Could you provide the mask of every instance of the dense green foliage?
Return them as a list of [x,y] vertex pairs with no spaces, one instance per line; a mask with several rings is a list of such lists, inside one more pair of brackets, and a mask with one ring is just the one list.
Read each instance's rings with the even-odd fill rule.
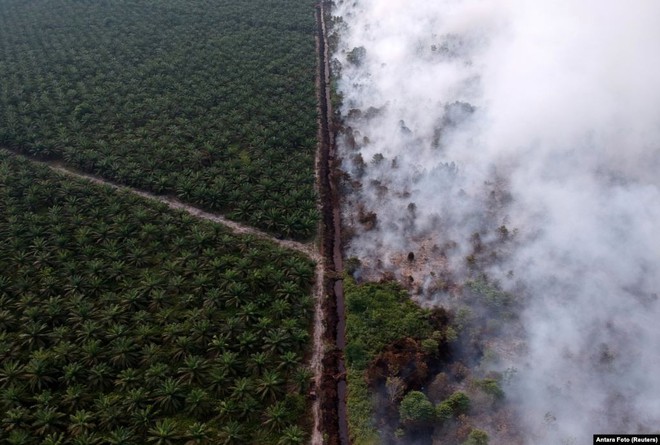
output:
[[395,282],[369,283],[358,284],[348,275],[344,281],[344,293],[346,301],[347,338],[346,357],[348,365],[348,406],[349,420],[352,442],[357,445],[368,445],[379,443],[379,437],[373,421],[373,403],[369,388],[364,380],[364,371],[369,361],[382,351],[387,344],[404,337],[427,338],[432,332],[432,327],[427,320],[428,312],[413,303],[404,289]]
[[470,407],[470,399],[464,392],[459,391],[455,392],[446,399],[436,406],[436,411],[437,417],[441,420],[447,420],[453,417],[456,417],[462,414],[466,414]]
[[305,441],[305,391],[311,375],[302,362],[309,339],[313,265],[305,258],[249,236],[235,237],[218,225],[195,220],[191,216],[126,193],[61,176],[0,150],[0,442],[20,444],[140,444],[229,443],[287,444]]
[[313,166],[317,130],[315,87],[314,4],[313,0],[1,0],[0,5],[0,145],[41,157],[63,159],[70,165],[121,183],[171,195],[211,210],[227,212],[229,216],[285,237],[308,238],[316,232],[316,215]]
[[497,379],[489,378],[484,379],[475,381],[475,384],[487,394],[491,396],[496,400],[502,400],[505,396],[504,392],[501,387],[500,383]]
[[397,282],[366,283],[358,285],[352,278],[348,277],[344,280],[344,287],[347,311],[347,345],[346,352],[348,365],[363,370],[367,363],[383,350],[385,346],[395,340],[406,337],[423,338],[428,337],[432,332],[432,328],[427,319],[429,312],[421,308],[411,301],[406,291]]
[[351,438],[351,443],[355,445],[377,445],[381,443],[380,438],[374,424],[372,395],[369,388],[364,379],[364,371],[349,367],[347,373],[348,388],[347,403],[349,414],[349,422]]
[[489,437],[486,432],[478,429],[473,429],[469,434],[467,440],[461,445],[488,445],[489,441]]
[[425,394],[419,391],[411,391],[402,399],[399,409],[401,422],[415,424],[427,424],[432,423],[435,419],[435,409],[433,405],[429,400]]

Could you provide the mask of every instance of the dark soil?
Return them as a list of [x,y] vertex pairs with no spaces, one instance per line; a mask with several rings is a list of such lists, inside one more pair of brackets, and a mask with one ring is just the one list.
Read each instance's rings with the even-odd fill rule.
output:
[[325,295],[322,307],[325,321],[324,344],[335,346],[333,350],[326,353],[322,361],[323,371],[320,388],[321,423],[320,427],[326,439],[324,443],[328,445],[349,445],[349,439],[346,409],[346,373],[343,350],[345,346],[345,318],[342,277],[343,269],[341,247],[340,206],[339,196],[334,166],[336,160],[335,129],[333,124],[329,90],[329,73],[328,54],[324,15],[325,3],[321,0],[317,6],[316,12],[320,62],[319,67],[319,101],[321,116],[321,153],[318,166],[322,221],[322,237],[321,252],[326,271],[324,285]]

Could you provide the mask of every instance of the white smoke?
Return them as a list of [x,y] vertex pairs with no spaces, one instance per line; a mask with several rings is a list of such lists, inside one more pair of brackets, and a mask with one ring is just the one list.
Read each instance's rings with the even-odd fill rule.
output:
[[[351,222],[360,203],[378,215],[373,230],[357,230],[348,252],[375,268],[388,269],[399,252],[426,250],[432,256],[428,243],[439,245],[446,265],[432,261],[415,265],[426,275],[444,266],[463,275],[471,234],[478,231],[488,240],[501,225],[518,229],[516,248],[487,268],[505,287],[523,283],[527,300],[523,316],[527,352],[510,359],[519,372],[509,395],[525,413],[522,426],[530,444],[587,443],[593,433],[657,431],[660,421],[660,306],[656,299],[660,286],[660,124],[660,2],[653,0],[564,0],[542,1],[518,0],[359,0],[337,3],[339,47],[335,55],[342,66],[339,89],[343,96],[343,114],[353,133],[339,139],[345,168],[362,185],[347,204],[347,221]],[[355,161],[358,152],[367,166]],[[454,248],[441,248],[452,240]]]

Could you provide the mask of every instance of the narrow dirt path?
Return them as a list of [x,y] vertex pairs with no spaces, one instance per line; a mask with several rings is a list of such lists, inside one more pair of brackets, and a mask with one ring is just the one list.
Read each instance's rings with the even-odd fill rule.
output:
[[[313,373],[314,388],[320,388],[323,372],[323,360],[325,348],[324,335],[324,324],[323,301],[325,294],[324,282],[325,278],[325,268],[322,260],[317,262],[315,277],[315,283],[314,294],[315,300],[312,356],[310,362],[310,367]],[[312,403],[313,430],[310,440],[311,445],[323,445],[323,434],[321,404],[321,397],[317,396]]]
[[[318,253],[322,258],[317,262],[314,293],[315,297],[313,343],[313,351],[310,366],[313,373],[314,387],[317,392],[321,389],[324,368],[323,363],[325,348],[325,337],[323,301],[325,297],[325,284],[326,270],[322,255]],[[324,59],[321,53],[321,36],[318,30],[320,26],[318,12],[316,16],[317,33],[315,39],[317,58],[317,73],[315,83],[317,102],[317,110],[319,117],[317,123],[317,146],[315,158],[315,186],[319,199],[318,210],[321,215],[323,208],[323,199],[321,173],[325,147],[323,143],[323,123],[324,115],[321,103],[322,99],[321,90],[323,83],[321,74],[324,66]],[[323,445],[324,425],[322,407],[323,394],[318,394],[312,403],[313,426],[310,441],[310,445]],[[321,220],[318,229],[319,238],[323,246],[324,224]],[[320,9],[320,0],[316,7]]]
[[175,198],[166,196],[156,195],[152,193],[126,186],[120,185],[93,175],[80,172],[65,166],[60,161],[43,161],[30,159],[32,162],[46,166],[53,170],[69,176],[87,180],[96,184],[108,186],[118,190],[126,191],[150,200],[158,201],[165,204],[172,209],[184,211],[198,218],[218,223],[223,225],[230,229],[233,233],[241,235],[248,234],[267,240],[284,248],[293,250],[303,254],[318,263],[321,259],[320,253],[313,243],[308,244],[290,240],[279,239],[269,234],[254,228],[228,219],[222,215],[205,211],[201,209],[185,203]]

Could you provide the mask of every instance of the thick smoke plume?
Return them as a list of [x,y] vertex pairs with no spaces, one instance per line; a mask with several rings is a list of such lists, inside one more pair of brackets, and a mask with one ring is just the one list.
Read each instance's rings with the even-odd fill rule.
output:
[[[336,55],[346,130],[340,140],[345,169],[354,185],[344,215],[355,231],[348,253],[362,259],[364,276],[372,278],[389,271],[418,285],[421,300],[436,304],[452,304],[448,288],[434,285],[440,275],[463,281],[471,272],[470,258],[479,260],[479,269],[521,298],[524,348],[500,357],[501,365],[518,369],[507,395],[521,409],[521,426],[529,444],[590,443],[592,433],[604,432],[628,433],[658,431],[660,422],[660,310],[657,294],[660,288],[660,126],[660,1],[564,0],[547,1],[509,0],[361,0],[338,2],[335,10],[338,45]],[[409,251],[415,254],[414,265],[404,260]],[[490,252],[477,258],[474,251]]]

